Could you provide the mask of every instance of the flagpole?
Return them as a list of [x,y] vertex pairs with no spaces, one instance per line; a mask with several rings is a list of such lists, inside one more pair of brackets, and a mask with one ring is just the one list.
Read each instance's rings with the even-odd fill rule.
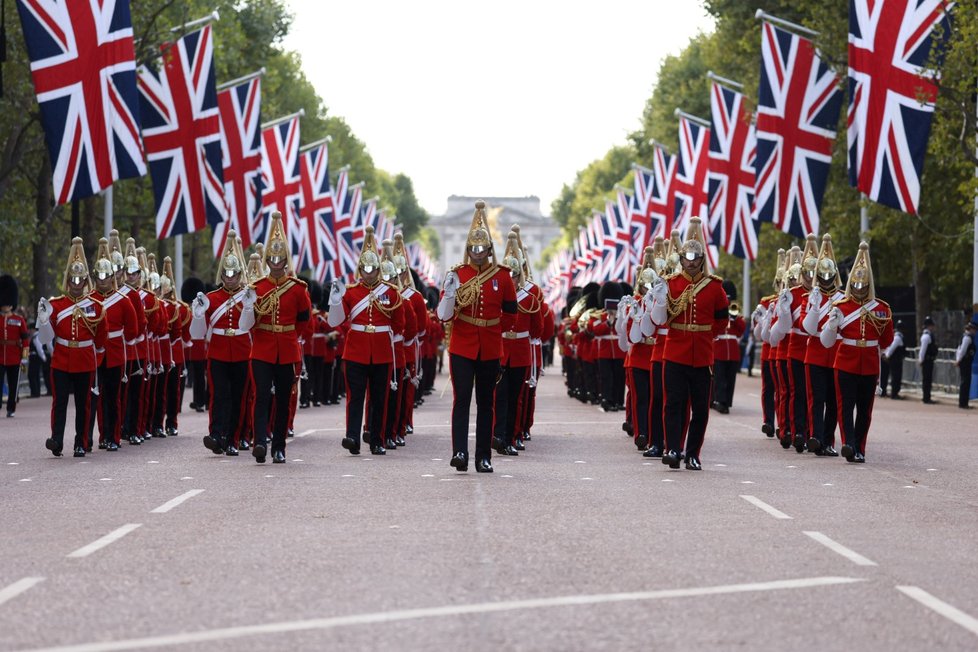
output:
[[227,89],[249,81],[257,77],[262,77],[266,72],[266,67],[261,67],[258,71],[221,84],[216,87],[218,91]]
[[180,31],[189,29],[214,21],[218,21],[220,18],[219,12],[216,10],[210,14],[202,18],[194,20],[179,26],[176,26],[170,29],[171,33],[175,33]]
[[751,281],[750,277],[751,267],[751,259],[745,258],[743,262],[743,288],[741,306],[742,312],[746,313],[753,304],[751,300]]
[[722,85],[726,85],[731,87],[737,90],[743,90],[743,84],[720,76],[715,74],[711,69],[707,74],[708,79],[712,80]]
[[697,116],[687,113],[683,111],[677,107],[674,111],[674,116],[678,118],[684,118],[701,126],[709,128],[711,124],[706,120]]
[[261,124],[261,129],[263,130],[274,126],[290,120],[296,117],[304,117],[305,113],[303,108],[298,111],[293,113],[265,123]]
[[[975,199],[973,243],[973,312],[972,321],[976,319],[975,315],[978,314],[978,188],[976,188]],[[976,139],[975,150],[976,158],[978,158],[978,134],[976,134]],[[975,167],[975,177],[978,178],[978,166]],[[978,107],[976,107],[976,118],[978,118]]]
[[300,153],[308,151],[318,146],[332,141],[332,137],[328,135],[323,138],[308,144],[299,148]]
[[861,202],[860,203],[860,239],[864,241],[868,241],[869,222],[867,198],[865,194],[860,193]]
[[175,262],[174,273],[175,279],[173,279],[174,283],[174,289],[177,297],[180,297],[180,289],[183,283],[183,234],[179,234],[174,237],[175,251]]
[[104,201],[104,236],[107,240],[113,227],[113,186],[109,185],[103,193]]
[[798,24],[779,18],[768,13],[761,9],[758,9],[755,14],[755,18],[763,20],[786,28],[792,30],[804,33],[813,37],[816,37],[820,34],[816,31]]

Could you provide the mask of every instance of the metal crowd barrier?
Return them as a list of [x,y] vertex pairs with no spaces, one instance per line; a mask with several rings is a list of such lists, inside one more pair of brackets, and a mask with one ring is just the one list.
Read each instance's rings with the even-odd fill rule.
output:
[[[938,356],[934,363],[933,390],[953,394],[957,394],[960,386],[961,376],[955,361],[956,348],[938,348]],[[920,390],[922,382],[922,370],[918,363],[919,347],[906,347],[906,356],[903,362],[903,376],[902,383],[904,388]]]

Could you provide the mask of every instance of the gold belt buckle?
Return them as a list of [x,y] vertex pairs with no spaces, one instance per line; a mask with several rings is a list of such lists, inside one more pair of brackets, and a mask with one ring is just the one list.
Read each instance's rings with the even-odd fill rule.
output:
[[507,339],[516,339],[516,334],[512,332],[505,332],[507,333],[503,333],[503,337]]
[[373,333],[377,330],[376,329],[375,325],[371,324],[369,324],[364,328],[365,332],[369,333]]
[[226,330],[225,328],[224,335],[227,336],[234,336],[235,334],[235,329],[231,328],[227,328]]
[[861,339],[857,341],[857,347],[861,348],[865,348],[867,344],[865,339]]
[[78,348],[79,346],[79,342],[77,341],[73,341],[73,340],[68,342],[68,347],[71,348]]
[[482,318],[477,318],[476,323],[477,326],[481,327],[485,327],[487,324],[487,320]]

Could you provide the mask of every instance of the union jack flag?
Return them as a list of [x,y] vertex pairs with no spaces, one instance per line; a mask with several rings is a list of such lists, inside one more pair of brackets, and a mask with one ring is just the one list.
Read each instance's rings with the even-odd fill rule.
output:
[[754,199],[756,143],[753,126],[745,109],[743,95],[714,81],[711,90],[711,120],[708,174],[709,194],[708,222],[716,244],[723,246],[728,253],[749,260],[756,259],[759,222],[752,217]]
[[800,238],[819,231],[821,205],[828,177],[836,125],[842,101],[837,74],[820,59],[810,41],[765,22],[762,28],[762,55],[756,133],[757,143],[755,215],[759,222],[772,222],[777,228]]
[[358,253],[353,245],[352,216],[351,212],[353,201],[352,194],[349,188],[348,167],[343,167],[338,176],[334,197],[337,203],[337,213],[335,217],[334,230],[340,261],[340,268],[343,277],[352,278],[356,271],[358,264]]
[[279,211],[282,216],[282,222],[297,269],[300,262],[304,245],[302,230],[299,223],[299,204],[301,196],[301,170],[299,160],[299,150],[300,130],[299,117],[295,116],[272,125],[262,130],[262,237],[274,211]]
[[628,213],[623,211],[623,202],[626,210],[631,200],[623,191],[618,190],[618,202],[607,201],[605,214],[611,229],[610,238],[613,244],[613,258],[609,261],[610,265],[609,279],[619,281],[623,281],[628,278],[631,267],[634,263],[635,251],[631,245],[631,238],[630,227],[628,223]]
[[314,270],[317,280],[323,282],[341,277],[341,273],[334,232],[334,217],[335,209],[328,167],[328,153],[327,144],[323,143],[301,153],[300,163],[301,167],[300,181],[301,189],[300,219],[304,240],[307,244],[305,260],[306,268]]
[[365,220],[367,207],[364,206],[363,199],[363,181],[352,186],[349,198],[350,232],[353,250],[358,257],[362,247],[365,234]]
[[650,211],[650,204],[652,188],[654,184],[654,174],[652,170],[633,163],[634,177],[634,192],[629,209],[629,220],[632,243],[632,248],[640,258],[644,249],[652,240],[654,228]]
[[261,161],[260,76],[218,92],[218,107],[221,121],[223,174],[229,219],[215,226],[213,239],[214,253],[217,257],[223,249],[227,231],[233,228],[241,239],[243,248],[247,248],[259,240],[262,228],[261,217],[262,200]]
[[224,196],[220,119],[217,104],[211,26],[206,27],[181,37],[177,42],[162,45],[163,66],[159,71],[140,65],[138,76],[144,142],[153,185],[156,214],[156,231],[158,239],[196,231],[227,220],[227,206]]
[[713,245],[709,234],[708,211],[707,176],[709,156],[710,129],[682,114],[679,119],[679,150],[676,160],[676,167],[672,182],[675,206],[674,221],[671,228],[687,233],[689,217],[698,216],[702,218],[707,246],[707,263],[714,269],[718,263],[717,247]]
[[66,2],[47,0],[18,0],[17,4],[31,66],[32,79],[39,106],[52,166],[54,192],[57,204],[94,195],[111,185],[115,180],[146,175],[144,152],[140,134],[140,119],[136,86],[135,59],[129,2],[125,0],[74,0]]
[[670,236],[675,223],[676,203],[675,185],[674,181],[677,157],[671,155],[657,142],[654,146],[652,185],[649,194],[649,210],[650,220],[653,227],[650,233],[650,238],[654,240],[655,236],[662,235],[667,240]]
[[943,26],[942,35],[948,35],[947,12],[951,5],[945,0],[850,0],[849,55],[849,104],[847,120],[849,182],[876,202],[913,214],[917,214],[920,192],[920,180],[937,94],[936,71],[925,69],[934,43],[933,32],[938,23]]

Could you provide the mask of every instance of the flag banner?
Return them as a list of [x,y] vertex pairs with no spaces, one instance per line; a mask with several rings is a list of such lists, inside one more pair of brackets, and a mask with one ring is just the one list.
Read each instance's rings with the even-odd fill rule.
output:
[[58,205],[94,195],[111,186],[115,180],[146,175],[141,134],[132,25],[129,0],[79,0],[64,2],[45,0],[17,0],[18,8],[52,168],[54,197]]
[[756,147],[754,128],[744,107],[744,95],[714,81],[711,90],[711,120],[708,171],[708,222],[713,244],[723,247],[729,253],[742,259],[755,260],[757,253],[757,240],[759,223],[753,213]]
[[920,194],[920,180],[937,96],[936,71],[927,68],[934,43],[935,28],[941,24],[940,33],[944,39],[950,31],[946,12],[951,4],[943,0],[850,0],[847,137],[848,143],[848,167],[850,184],[876,202],[913,214],[917,214]]
[[829,173],[835,130],[843,98],[836,73],[819,58],[811,41],[765,22],[762,27],[762,54],[756,125],[757,152],[754,214],[759,222],[772,222],[778,229],[800,238],[820,231],[820,211]]
[[156,220],[157,239],[193,232],[226,221],[228,216],[223,177],[221,133],[214,68],[212,31],[210,25],[161,46],[162,65],[159,71],[142,65],[137,73],[144,144],[153,185]]
[[679,149],[673,181],[675,201],[675,213],[672,228],[684,233],[690,216],[700,216],[706,224],[707,218],[707,185],[706,178],[708,166],[708,151],[710,139],[710,132],[709,128],[682,115],[679,119]]
[[302,230],[299,223],[299,206],[301,198],[301,174],[299,149],[300,135],[299,115],[277,123],[262,130],[262,240],[273,211],[281,212],[283,228],[289,241],[294,264],[298,270],[299,257],[304,247]]
[[258,241],[262,228],[261,218],[262,196],[261,168],[262,152],[261,141],[260,76],[218,92],[218,106],[221,125],[222,160],[225,195],[228,208],[228,220],[214,226],[213,249],[217,257],[223,250],[227,231],[233,228],[242,240],[242,247],[246,249]]
[[670,155],[660,144],[654,144],[653,172],[652,177],[653,184],[650,191],[648,212],[650,216],[650,222],[653,226],[650,235],[652,240],[659,235],[668,240],[675,223],[676,205],[675,185],[674,181],[677,157]]
[[300,154],[300,180],[301,194],[299,214],[302,233],[305,246],[300,252],[299,258],[304,266],[296,268],[313,270],[317,281],[324,282],[340,277],[339,260],[335,238],[334,214],[335,210],[328,166],[328,149],[325,142]]

